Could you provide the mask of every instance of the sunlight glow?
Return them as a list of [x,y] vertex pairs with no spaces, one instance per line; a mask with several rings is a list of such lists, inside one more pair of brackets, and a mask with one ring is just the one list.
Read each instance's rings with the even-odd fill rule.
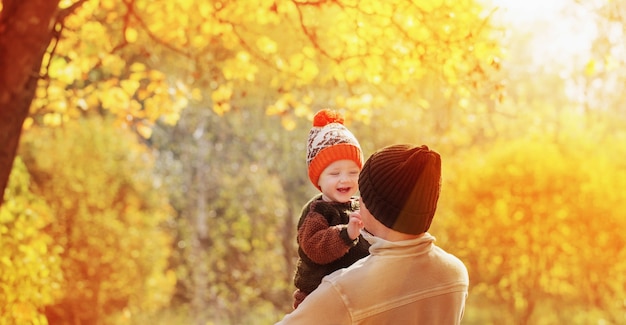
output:
[[485,0],[490,2],[493,7],[497,8],[493,17],[497,23],[513,28],[516,33],[525,33],[532,36],[533,60],[537,63],[551,63],[555,62],[567,64],[576,57],[585,60],[591,47],[591,40],[596,36],[596,28],[588,10],[571,0],[528,0],[524,1],[510,0]]

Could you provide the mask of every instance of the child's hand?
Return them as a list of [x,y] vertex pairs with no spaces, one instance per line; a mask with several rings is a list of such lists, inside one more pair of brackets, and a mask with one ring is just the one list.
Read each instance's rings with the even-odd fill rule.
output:
[[358,210],[351,213],[350,212],[349,218],[350,216],[349,221],[347,227],[348,237],[349,235],[350,239],[354,240],[360,235],[360,231],[363,227],[363,225],[359,211]]

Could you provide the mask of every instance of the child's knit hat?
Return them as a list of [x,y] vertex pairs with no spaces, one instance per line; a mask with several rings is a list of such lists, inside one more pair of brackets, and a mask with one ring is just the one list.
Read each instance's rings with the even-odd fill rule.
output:
[[441,159],[439,154],[425,146],[416,147],[409,145],[392,145],[384,148],[374,153],[365,163],[359,177],[359,187],[361,199],[369,212],[379,221],[387,227],[406,234],[420,234],[428,230],[434,216],[440,192],[441,180]]
[[309,133],[307,149],[307,161],[309,179],[317,189],[321,189],[318,185],[319,178],[324,169],[330,164],[338,160],[348,159],[354,161],[360,169],[363,164],[363,157],[360,145],[355,136],[343,125],[344,119],[342,115],[338,112],[330,109],[322,109],[315,114],[313,121],[313,126]]

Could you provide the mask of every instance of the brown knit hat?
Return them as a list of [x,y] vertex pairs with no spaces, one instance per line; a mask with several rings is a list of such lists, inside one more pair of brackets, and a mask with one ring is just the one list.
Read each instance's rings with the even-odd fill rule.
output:
[[309,179],[315,187],[319,189],[318,182],[320,175],[327,166],[335,161],[346,159],[352,160],[361,168],[363,164],[363,158],[360,145],[356,138],[343,124],[344,120],[342,115],[336,111],[328,109],[322,109],[315,114],[313,122],[313,126],[309,133],[307,151],[307,161]]
[[366,207],[375,218],[387,227],[406,234],[418,234],[426,232],[429,228],[436,209],[440,191],[441,181],[441,159],[439,153],[429,150],[428,146],[392,145],[375,152],[365,163],[359,177],[359,186],[361,198]]

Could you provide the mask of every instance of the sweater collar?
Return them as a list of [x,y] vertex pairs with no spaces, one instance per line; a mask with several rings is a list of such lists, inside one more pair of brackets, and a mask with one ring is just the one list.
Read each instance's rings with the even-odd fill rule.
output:
[[403,256],[410,255],[416,255],[429,251],[436,238],[427,232],[419,238],[401,241],[389,241],[379,237],[377,237],[365,231],[361,231],[363,236],[371,245],[369,251],[371,255]]

